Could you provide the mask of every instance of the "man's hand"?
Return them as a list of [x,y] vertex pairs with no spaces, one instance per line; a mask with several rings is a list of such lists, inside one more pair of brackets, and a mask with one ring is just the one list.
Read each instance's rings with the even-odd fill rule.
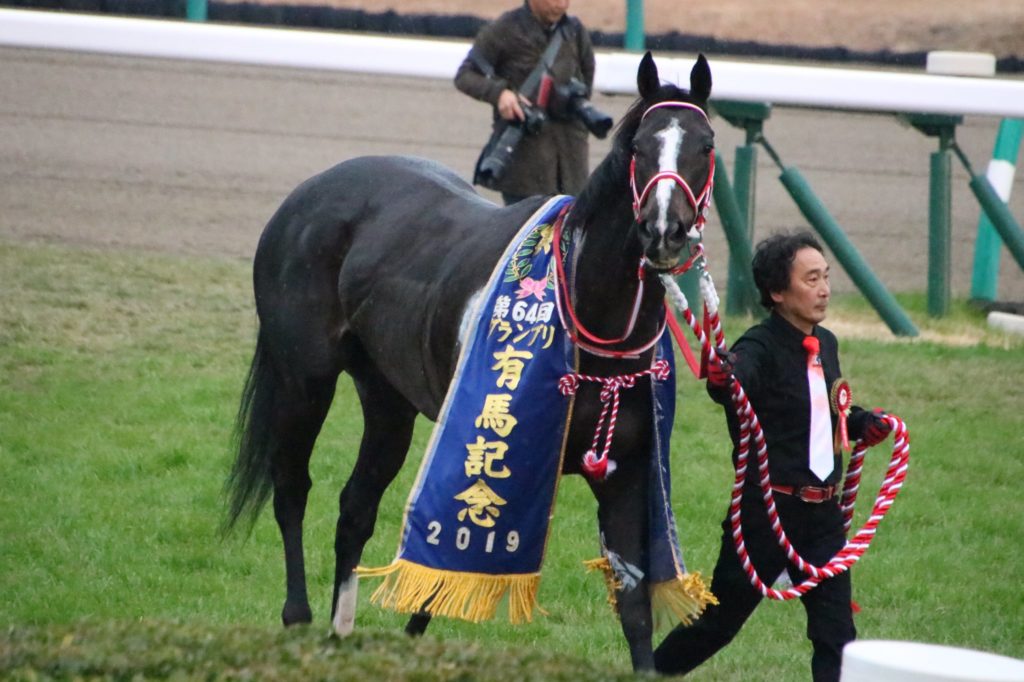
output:
[[707,381],[710,386],[716,388],[726,388],[730,385],[732,376],[733,364],[735,360],[735,356],[731,353],[726,353],[725,356],[719,356],[720,364],[708,363],[708,372]]
[[504,89],[499,97],[497,107],[500,116],[504,119],[510,121],[517,120],[521,121],[525,120],[525,115],[520,104],[520,100],[532,106],[528,99],[509,89]]
[[876,408],[870,413],[865,412],[865,422],[863,426],[863,432],[860,440],[866,445],[873,446],[885,440],[893,428],[887,418],[888,415],[881,409]]

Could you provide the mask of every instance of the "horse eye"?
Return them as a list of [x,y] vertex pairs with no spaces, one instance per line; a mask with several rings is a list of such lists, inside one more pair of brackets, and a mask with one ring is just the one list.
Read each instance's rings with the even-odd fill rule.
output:
[[714,144],[710,143],[704,145],[703,152],[704,155],[709,155],[713,152],[715,148]]

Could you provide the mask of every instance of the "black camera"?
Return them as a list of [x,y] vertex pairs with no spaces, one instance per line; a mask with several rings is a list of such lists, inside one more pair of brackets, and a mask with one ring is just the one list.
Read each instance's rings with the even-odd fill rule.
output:
[[[520,141],[524,134],[535,134],[540,131],[548,117],[542,108],[521,103],[526,120],[509,123],[495,140],[493,136],[479,158],[474,175],[474,183],[493,190],[504,174]],[[546,107],[553,118],[564,121],[579,120],[592,134],[601,139],[606,136],[613,124],[613,118],[593,107],[586,97],[588,86],[574,77],[566,85],[554,87]]]
[[509,123],[493,143],[488,145],[483,152],[478,162],[474,179],[474,183],[492,189],[504,174],[510,162],[515,149],[524,134],[535,134],[539,132],[547,118],[544,112],[538,108],[521,103],[525,118],[521,121],[516,121]]
[[572,78],[567,84],[556,89],[563,118],[575,118],[581,121],[591,133],[600,139],[604,139],[613,124],[612,117],[595,108],[586,98],[587,86],[576,78]]

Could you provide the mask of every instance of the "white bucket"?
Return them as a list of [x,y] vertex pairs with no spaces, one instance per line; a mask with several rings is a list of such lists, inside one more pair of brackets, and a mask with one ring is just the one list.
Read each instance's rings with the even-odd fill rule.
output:
[[877,641],[866,640],[852,642],[843,649],[841,682],[1024,682],[1024,661],[999,655],[967,649],[905,641]]

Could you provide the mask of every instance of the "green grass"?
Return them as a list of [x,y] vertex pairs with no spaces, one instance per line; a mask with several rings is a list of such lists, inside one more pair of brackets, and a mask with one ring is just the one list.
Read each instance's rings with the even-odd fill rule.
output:
[[344,640],[327,637],[324,631],[308,627],[284,629],[248,626],[212,626],[186,622],[148,621],[135,622],[87,622],[74,627],[56,626],[9,629],[0,636],[0,659],[5,680],[109,679],[114,680],[160,679],[244,680],[279,680],[283,682],[306,682],[310,680],[391,680],[463,682],[482,679],[500,682],[571,682],[581,679],[620,681],[634,679],[629,673],[608,671],[597,663],[576,659],[571,666],[557,653],[541,648],[518,651],[514,660],[505,647],[494,647],[485,641],[465,642],[426,637],[412,640],[399,633],[361,631]]
[[[263,513],[250,536],[220,539],[221,487],[231,459],[231,429],[256,330],[248,262],[0,242],[0,626],[7,628],[0,649],[0,676],[50,677],[205,677],[220,669],[228,677],[266,677],[232,661],[232,655],[265,667],[282,661],[281,678],[306,669],[308,679],[355,669],[387,679],[486,679],[496,670],[524,680],[531,664],[554,680],[558,665],[582,678],[607,679],[628,675],[628,653],[598,575],[585,573],[580,562],[598,554],[595,503],[582,480],[563,480],[539,599],[549,614],[526,626],[435,621],[423,643],[410,643],[399,635],[405,618],[368,604],[372,584],[362,586],[356,639],[344,644],[325,643],[333,565],[333,534],[338,493],[347,477],[360,434],[359,407],[345,379],[313,456],[313,487],[306,519],[307,570],[315,624],[284,634],[277,623],[284,590],[282,551],[271,513]],[[829,321],[868,331],[841,337],[843,369],[860,404],[884,406],[905,419],[912,435],[911,468],[905,487],[872,548],[853,572],[860,638],[914,640],[963,646],[1024,658],[1024,505],[1019,496],[1024,473],[1024,343],[985,329],[982,316],[961,303],[946,320],[928,320],[921,297],[899,297],[927,338],[956,339],[957,343],[894,341],[857,297],[839,297]],[[732,477],[724,418],[697,382],[682,376],[673,450],[675,506],[689,568],[709,573],[712,568]],[[690,677],[697,680],[806,679],[810,656],[801,606],[766,602],[731,645]],[[388,563],[395,552],[402,509],[431,425],[422,420],[402,478],[388,491],[376,532],[363,559],[366,566]],[[878,448],[870,454],[860,506],[869,507],[888,456]],[[750,320],[727,323],[727,339],[736,339]],[[175,656],[176,648],[211,652],[197,658]]]

